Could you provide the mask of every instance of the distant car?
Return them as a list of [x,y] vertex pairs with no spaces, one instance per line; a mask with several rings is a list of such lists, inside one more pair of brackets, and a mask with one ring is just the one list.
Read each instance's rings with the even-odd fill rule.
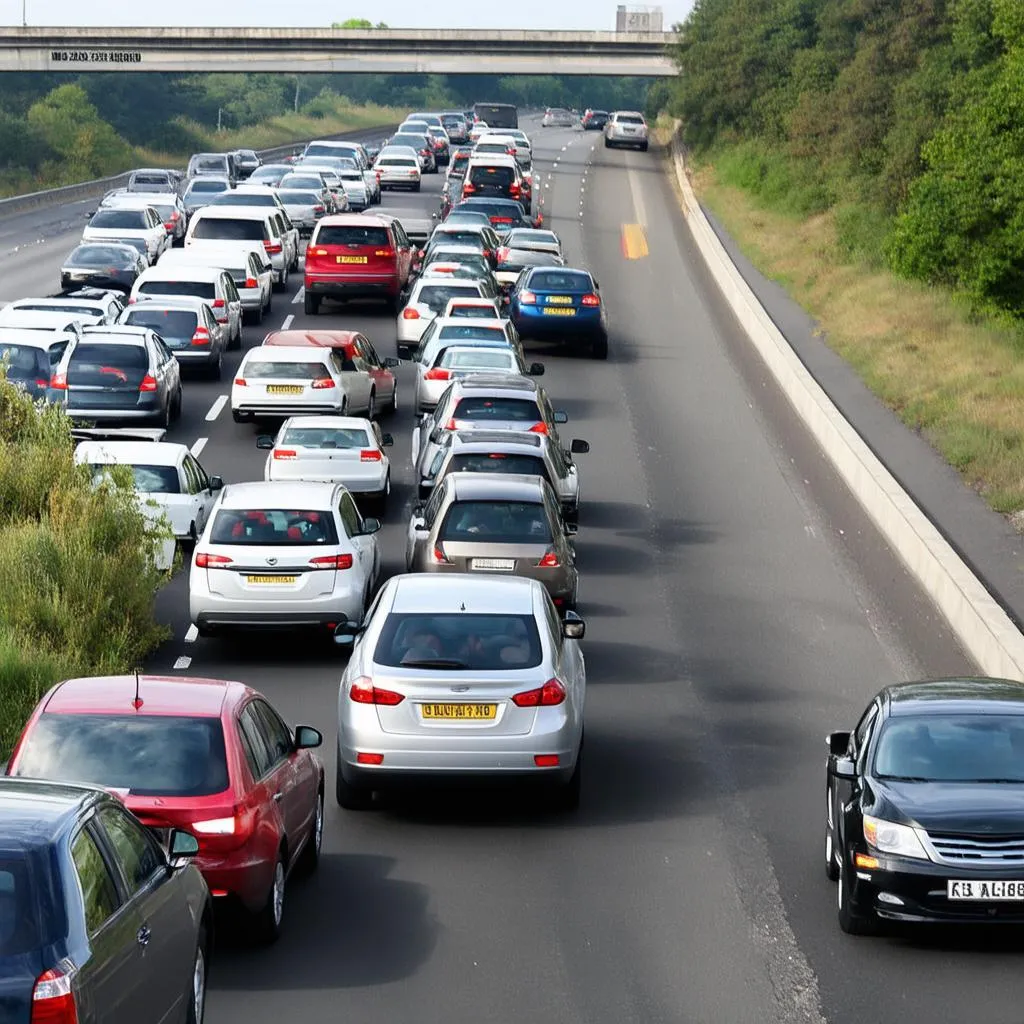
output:
[[360,384],[346,379],[343,356],[334,350],[311,347],[264,347],[248,349],[237,370],[230,393],[231,412],[235,422],[280,418],[307,413],[325,413],[335,415],[348,415],[350,406],[349,388]]
[[309,237],[320,219],[327,214],[327,204],[323,194],[315,190],[279,189],[277,193],[291,221],[302,236]]
[[572,112],[563,108],[548,108],[542,118],[541,127],[574,127],[576,122],[575,117]]
[[503,318],[503,313],[499,311],[498,301],[491,298],[475,298],[471,296],[450,298],[447,304],[440,316],[444,318],[461,318],[476,319],[480,318],[493,319]]
[[422,174],[420,159],[413,153],[383,153],[375,160],[374,169],[379,176],[380,185],[382,190],[404,189],[415,192],[420,191]]
[[390,460],[385,450],[393,444],[392,435],[383,433],[378,425],[367,419],[351,417],[316,416],[312,417],[289,417],[275,436],[263,435],[257,438],[257,448],[269,451],[264,469],[264,479],[268,481],[301,480],[342,483],[363,506],[371,506],[378,517],[384,514],[391,489]]
[[554,231],[528,228],[515,228],[507,234],[503,240],[503,245],[509,248],[547,252],[562,255],[562,245],[560,239]]
[[182,200],[189,218],[196,212],[210,203],[213,197],[233,187],[231,181],[225,177],[204,177],[192,179],[187,186],[182,196]]
[[0,312],[0,327],[18,322],[24,312],[51,312],[64,315],[77,320],[85,326],[99,325],[115,322],[124,307],[123,298],[114,292],[98,290],[91,295],[83,291],[76,295],[67,295],[20,299],[6,304]]
[[432,410],[451,381],[478,374],[526,376],[542,376],[545,368],[541,363],[526,364],[522,355],[516,348],[504,346],[493,341],[474,341],[441,343],[440,347],[433,348],[415,363],[416,378],[414,411],[418,414]]
[[260,184],[276,187],[284,175],[292,173],[294,169],[293,164],[279,163],[263,164],[251,173],[247,180],[247,184],[253,185]]
[[201,636],[212,636],[229,629],[333,629],[338,622],[362,618],[381,577],[381,556],[377,536],[381,522],[363,518],[351,494],[340,484],[292,481],[231,484],[223,489],[193,556],[190,575],[190,617]]
[[60,272],[60,287],[62,291],[84,286],[114,289],[129,293],[137,278],[149,265],[149,260],[138,248],[118,242],[95,242],[76,246],[63,261]]
[[[321,733],[305,725],[291,730],[263,695],[240,683],[212,679],[139,675],[72,679],[56,685],[39,703],[26,726],[9,768],[10,774],[87,781],[118,793],[133,817],[134,835],[149,833],[148,843],[168,843],[177,831],[198,843],[195,865],[202,873],[216,903],[229,903],[251,915],[253,929],[262,941],[273,942],[282,930],[286,880],[295,869],[310,874],[318,865],[323,829],[324,768],[311,749],[321,745]],[[154,922],[154,943],[168,943],[170,936],[160,935]],[[96,1020],[119,1020],[116,1012]],[[185,1015],[166,1019],[194,1021]]]
[[366,622],[348,621],[337,628],[336,641],[352,648],[338,694],[338,758],[335,798],[345,810],[372,808],[374,792],[426,780],[440,783],[465,778],[545,786],[561,808],[576,808],[580,797],[586,676],[584,659],[578,643],[585,631],[584,621],[572,611],[560,617],[539,581],[482,574],[416,575],[393,576],[385,585]]
[[127,186],[129,192],[151,193],[160,192],[176,193],[180,184],[181,178],[180,172],[173,170],[150,168],[142,168],[131,171]]
[[647,151],[649,143],[648,136],[648,128],[645,118],[641,113],[633,111],[617,111],[610,116],[604,128],[604,144],[605,148],[628,146],[637,148],[643,151]]
[[199,851],[193,835],[172,829],[164,849],[113,795],[99,788],[23,778],[0,779],[0,902],[3,922],[0,979],[4,1020],[29,1024],[160,1024],[171,1021],[202,1022],[214,925],[210,892],[191,860]]
[[458,145],[468,142],[469,132],[469,126],[464,115],[458,112],[442,112],[440,116],[441,123],[453,144]]
[[538,267],[565,267],[565,261],[562,256],[554,253],[510,247],[506,245],[497,250],[498,264],[495,275],[499,283],[505,290],[510,290],[524,271],[529,268]]
[[408,350],[416,346],[429,322],[442,313],[452,298],[461,297],[487,298],[482,285],[478,281],[466,280],[446,280],[428,276],[419,278],[412,286],[407,302],[397,319],[398,350]]
[[610,116],[607,111],[599,110],[587,110],[584,114],[582,120],[582,126],[585,131],[603,130],[608,121]]
[[539,214],[531,220],[523,205],[515,200],[496,197],[473,196],[462,200],[452,208],[451,212],[444,222],[448,224],[454,214],[461,210],[478,211],[486,214],[497,232],[508,231],[518,227],[526,228],[530,227],[537,228],[542,225],[543,215]]
[[82,243],[118,241],[131,238],[144,243],[146,255],[151,262],[155,262],[164,250],[171,244],[171,240],[158,213],[151,206],[138,209],[99,209],[93,213],[82,235]]
[[182,366],[199,366],[213,379],[220,379],[228,334],[226,327],[218,322],[213,310],[205,299],[186,296],[169,296],[165,298],[155,298],[128,306],[119,316],[118,323],[151,329],[157,334]]
[[113,194],[103,199],[100,205],[100,209],[137,209],[148,206],[155,210],[164,223],[164,228],[174,245],[182,244],[187,227],[187,212],[181,199],[175,192],[147,193],[127,191],[121,193]]
[[259,168],[262,162],[258,155],[252,149],[240,149],[233,152],[237,175],[239,180],[248,179],[255,170]]
[[520,275],[511,291],[509,310],[513,321],[522,336],[561,341],[568,345],[588,345],[594,359],[606,359],[608,355],[607,316],[596,279],[588,271],[561,267],[533,267]]

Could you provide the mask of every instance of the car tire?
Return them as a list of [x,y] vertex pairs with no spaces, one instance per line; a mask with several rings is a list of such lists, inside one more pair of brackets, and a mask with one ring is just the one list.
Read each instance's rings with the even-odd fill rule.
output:
[[339,756],[338,769],[336,773],[336,801],[342,809],[354,811],[369,810],[373,805],[373,791],[366,787],[349,783],[342,776]]
[[197,635],[201,638],[205,639],[209,639],[217,637],[218,633],[216,629],[209,626],[196,624]]
[[208,942],[205,928],[200,928],[197,940],[193,969],[189,989],[186,995],[186,1024],[203,1024],[205,1012],[209,959],[208,952]]
[[877,917],[870,911],[865,912],[852,901],[847,881],[847,866],[844,859],[840,853],[841,860],[838,871],[838,903],[837,916],[840,929],[846,934],[853,935],[868,935],[875,934],[879,930]]
[[284,914],[284,903],[286,888],[286,872],[283,855],[279,852],[275,865],[270,888],[266,902],[255,916],[255,930],[257,938],[262,944],[269,945],[277,941],[281,934]]
[[412,191],[415,192],[420,192],[421,190],[421,185],[420,183],[416,183],[416,184],[412,186]]
[[608,149],[612,148],[611,144],[607,138],[605,138],[604,143],[604,149]]
[[316,315],[319,313],[320,301],[321,296],[309,294],[307,291],[304,296],[304,312],[308,315]]
[[834,882],[838,881],[839,875],[839,869],[836,856],[834,826],[829,823],[829,817],[831,805],[831,792],[830,787],[826,785],[826,808],[825,831],[825,873],[828,880]]
[[312,832],[303,849],[297,866],[303,876],[308,876],[314,873],[318,866],[321,854],[324,823],[324,792],[322,781],[318,789]]
[[238,329],[234,337],[230,339],[227,348],[233,351],[241,349],[241,344],[242,336],[241,325],[240,323]]
[[583,742],[581,738],[581,743],[577,756],[574,771],[568,782],[561,784],[556,791],[553,798],[554,809],[565,812],[571,812],[577,810],[580,804],[583,761],[584,761]]
[[222,375],[223,363],[223,350],[220,350],[217,355],[217,358],[207,366],[207,378],[213,380],[220,380]]
[[594,338],[591,344],[591,355],[593,359],[600,360],[606,360],[608,357],[608,338],[606,333],[603,332]]
[[390,473],[387,474],[384,489],[374,498],[373,507],[378,519],[382,522],[386,513],[389,498],[391,491],[391,486]]
[[649,147],[648,148],[648,143],[644,142],[640,147],[641,152],[647,152]]
[[378,418],[379,414],[377,409],[376,400],[376,395],[375,390],[371,390],[366,413],[366,419],[372,421]]
[[387,407],[386,412],[389,415],[393,415],[397,413],[399,406],[398,384],[396,380],[394,385],[392,397]]
[[280,278],[274,285],[274,290],[281,292],[287,291],[289,276],[289,271],[287,266],[282,273]]

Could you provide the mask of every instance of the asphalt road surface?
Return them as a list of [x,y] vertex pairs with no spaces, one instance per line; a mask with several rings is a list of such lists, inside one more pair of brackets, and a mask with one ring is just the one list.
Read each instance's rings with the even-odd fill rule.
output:
[[[553,403],[571,416],[562,436],[589,439],[593,453],[578,458],[584,492],[578,548],[589,679],[586,771],[580,812],[562,817],[506,795],[442,793],[363,814],[329,808],[320,872],[287,891],[285,936],[273,949],[251,949],[237,936],[220,944],[206,1018],[209,1023],[360,1020],[438,1024],[738,1024],[914,1021],[1019,1024],[1024,1017],[1020,941],[1008,932],[912,932],[879,939],[846,938],[835,925],[835,892],[823,872],[823,738],[833,728],[850,727],[872,693],[889,680],[973,671],[973,667],[815,447],[752,354],[699,262],[657,153],[605,151],[599,134],[536,127],[532,129],[548,224],[560,233],[571,261],[594,270],[610,311],[612,353],[607,364],[535,347]],[[179,575],[159,598],[175,639],[153,659],[152,670],[241,679],[266,692],[292,721],[322,728],[329,794],[333,793],[335,710],[341,658],[329,645],[300,637],[211,641],[188,634],[185,579]],[[253,427],[234,424],[222,400],[226,384],[188,380],[182,419],[170,436],[195,446],[206,469],[233,481],[263,478]],[[394,353],[395,323],[379,307],[355,304],[307,319],[299,294],[276,297],[271,320],[245,331],[246,348],[280,325],[359,328],[384,355]],[[59,262],[78,236],[50,214],[54,235],[0,255],[0,299],[54,290]],[[394,489],[382,539],[389,571],[401,571],[406,516],[411,503],[409,369],[403,366],[401,412],[392,420]],[[441,178],[427,177],[420,196],[385,196],[385,209],[436,209]],[[623,225],[641,225],[648,255],[632,229],[624,245]]]

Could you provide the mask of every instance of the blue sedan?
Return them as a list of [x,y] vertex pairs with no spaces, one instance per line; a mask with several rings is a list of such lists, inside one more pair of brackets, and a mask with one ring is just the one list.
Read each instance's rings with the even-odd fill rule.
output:
[[513,287],[510,297],[510,315],[521,336],[554,341],[589,344],[593,358],[606,359],[608,354],[607,317],[597,282],[588,271],[564,268],[537,267],[523,272]]

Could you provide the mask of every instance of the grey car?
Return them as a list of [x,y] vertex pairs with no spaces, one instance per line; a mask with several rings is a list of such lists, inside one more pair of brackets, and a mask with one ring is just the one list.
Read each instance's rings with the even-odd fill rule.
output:
[[47,400],[63,406],[71,419],[77,422],[92,421],[105,424],[122,421],[147,422],[166,428],[181,415],[182,387],[179,363],[160,337],[150,328],[119,325],[83,328],[80,338],[70,343],[55,368],[47,390]]
[[563,519],[567,522],[578,522],[580,499],[579,474],[572,455],[589,453],[590,445],[585,439],[573,439],[567,451],[547,436],[528,432],[475,430],[446,432],[443,442],[425,474],[418,482],[418,497],[424,501],[430,497],[435,486],[452,473],[520,474],[541,477],[549,483],[559,500]]
[[189,218],[198,210],[209,204],[214,197],[232,188],[230,180],[226,178],[212,177],[195,178],[190,181],[182,197],[186,213]]
[[279,189],[277,193],[291,222],[303,237],[310,237],[318,222],[328,213],[328,201],[324,191],[300,189]]
[[574,609],[577,603],[578,575],[571,539],[577,528],[563,521],[559,502],[547,480],[535,475],[456,472],[444,477],[425,504],[414,506],[407,531],[406,571],[438,573],[498,573],[528,577],[543,584],[558,609]]
[[202,299],[185,296],[169,296],[165,298],[156,298],[132,305],[122,311],[118,323],[150,329],[157,334],[182,366],[199,366],[213,379],[220,379],[224,352],[227,347],[227,332],[225,326],[218,322],[209,303]]
[[374,792],[409,783],[470,779],[546,787],[562,809],[571,810],[579,804],[586,690],[586,666],[579,643],[586,629],[583,620],[571,610],[561,618],[541,584],[525,578],[476,573],[445,576],[403,575],[388,580],[363,623],[347,622],[336,628],[335,642],[353,647],[338,694],[338,766],[335,791],[340,807],[361,811],[373,806]]

